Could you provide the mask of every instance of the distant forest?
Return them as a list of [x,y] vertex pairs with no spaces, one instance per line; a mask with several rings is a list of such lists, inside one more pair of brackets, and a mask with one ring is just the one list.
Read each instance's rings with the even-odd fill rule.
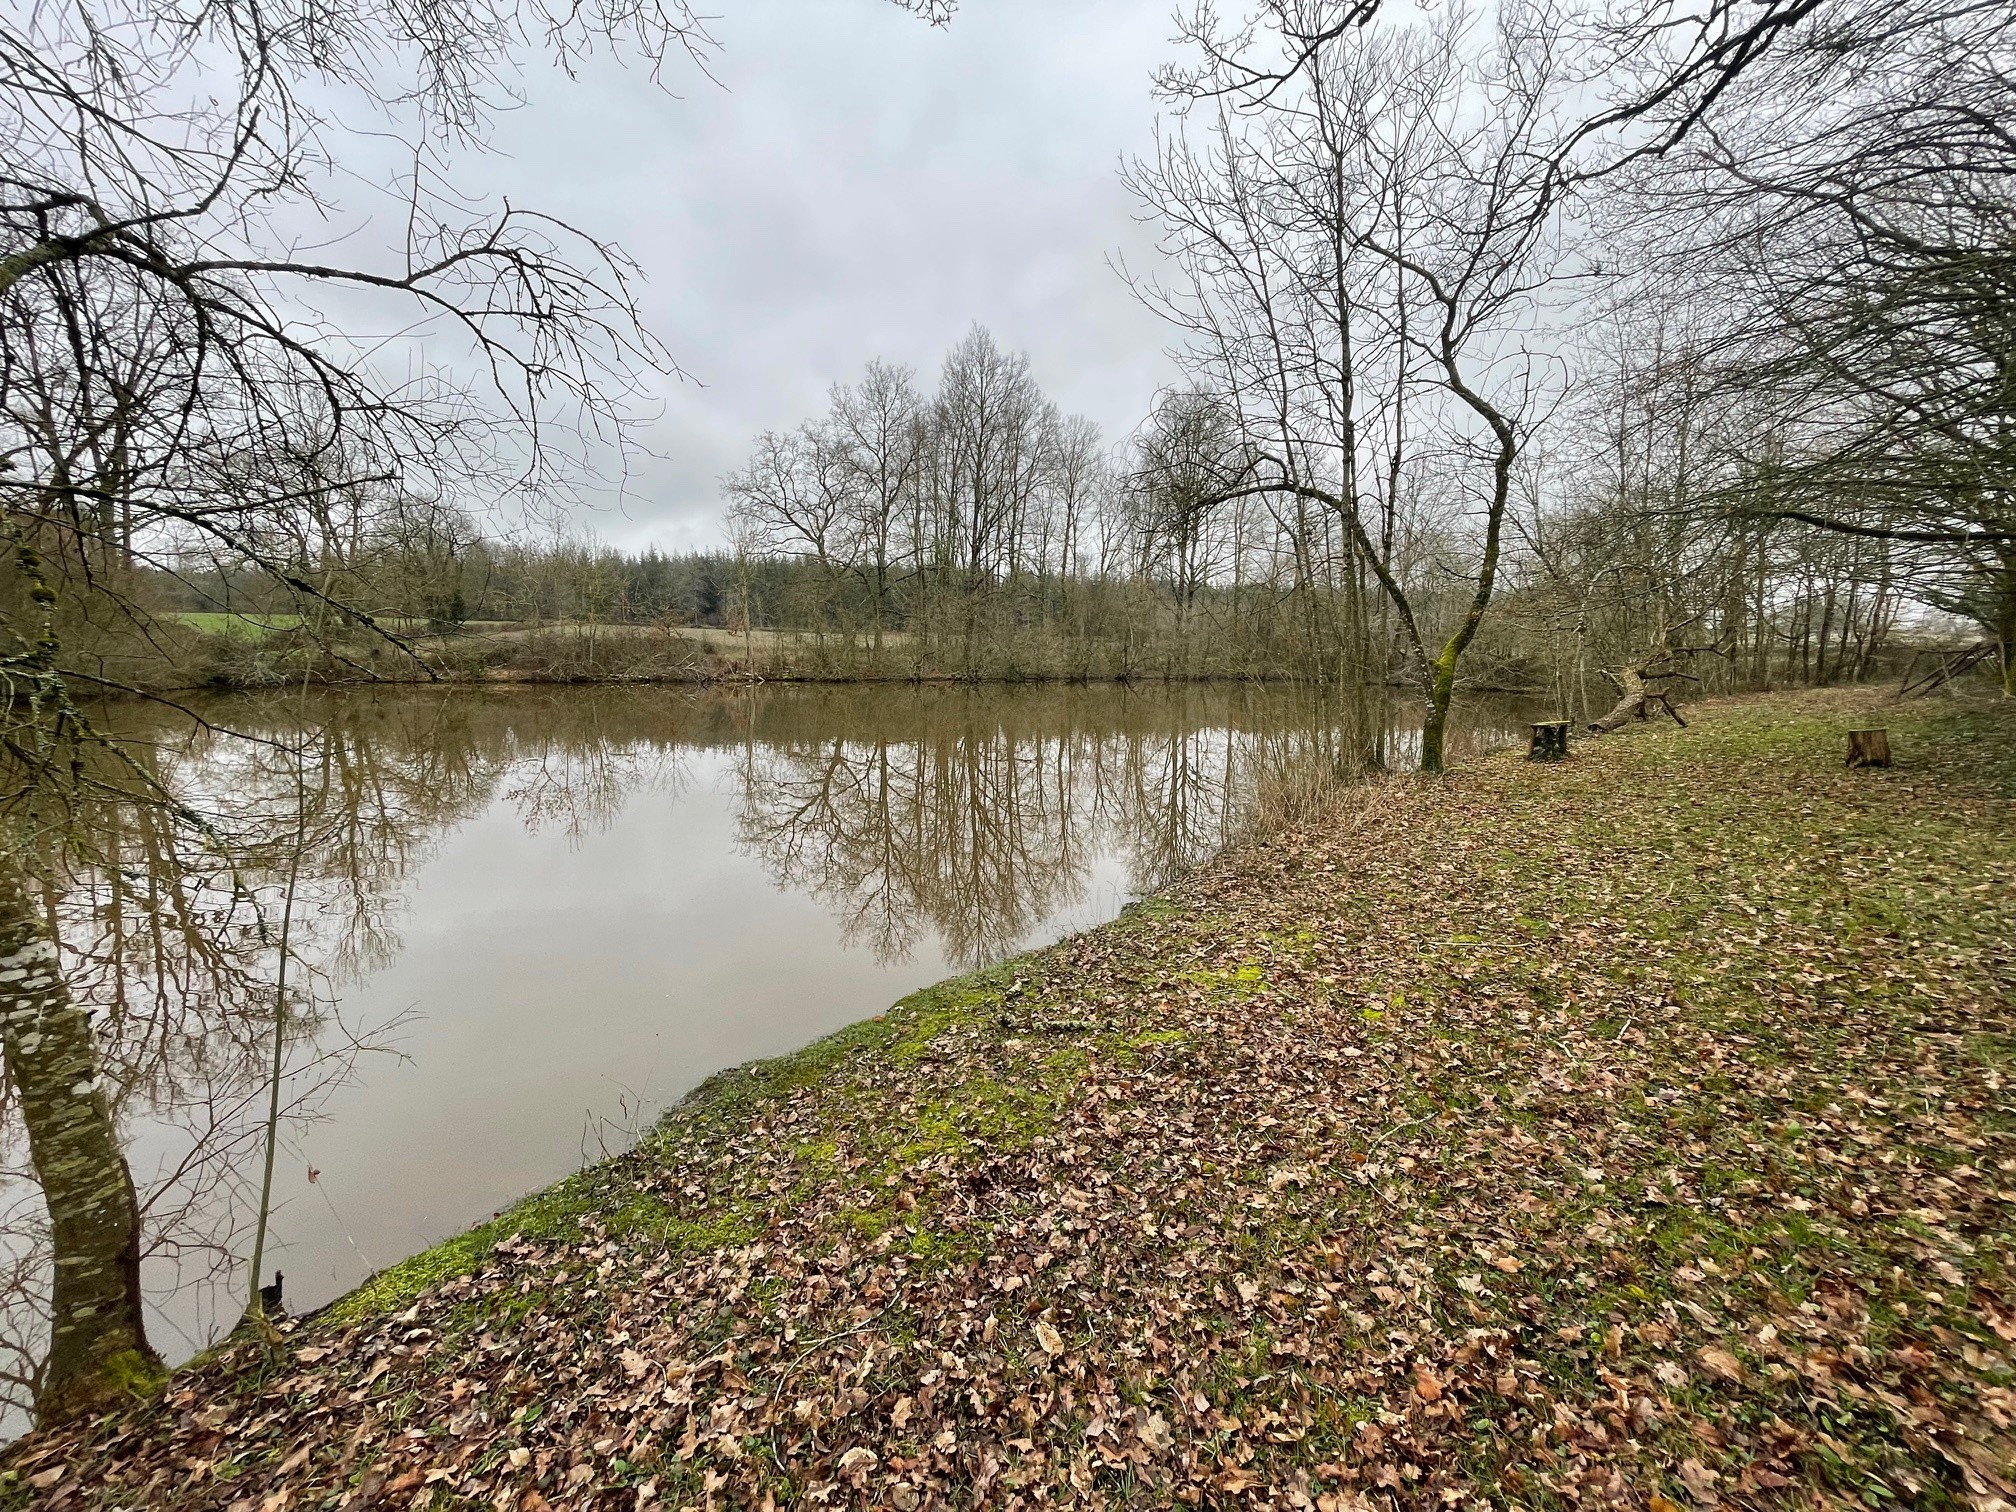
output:
[[[759,436],[746,463],[720,482],[730,550],[632,554],[578,540],[515,540],[488,535],[476,517],[442,505],[363,492],[322,523],[336,545],[300,554],[293,577],[319,575],[329,594],[448,663],[573,677],[754,673],[821,677],[1294,678],[1330,683],[1413,682],[1474,599],[1474,525],[1431,456],[1380,481],[1391,501],[1364,532],[1342,511],[1238,483],[1253,470],[1253,443],[1223,401],[1202,386],[1166,391],[1135,435],[1111,446],[1086,419],[1064,416],[1036,385],[1027,362],[977,328],[948,355],[935,392],[922,391],[914,372],[875,361],[800,427]],[[1894,676],[1919,646],[1971,639],[1966,595],[1949,591],[1950,561],[1927,546],[1670,497],[1677,484],[1660,449],[1687,443],[1661,427],[1705,425],[1709,417],[1636,412],[1637,379],[1620,376],[1589,411],[1583,450],[1526,472],[1533,500],[1511,514],[1490,610],[1465,652],[1464,685],[1552,693],[1575,714],[1601,712],[1621,667],[1651,665],[1706,691]],[[301,607],[268,564],[211,552],[145,574],[162,610],[269,618]],[[234,644],[227,675],[253,681],[284,649],[270,637],[262,650]],[[663,637],[583,635],[599,627],[663,630]]]

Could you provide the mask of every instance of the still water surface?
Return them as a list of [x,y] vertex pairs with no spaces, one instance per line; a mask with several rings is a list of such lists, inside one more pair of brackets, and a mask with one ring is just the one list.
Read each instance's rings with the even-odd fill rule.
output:
[[[207,1343],[241,1311],[272,1040],[272,965],[291,875],[294,973],[268,1272],[284,1270],[287,1304],[305,1310],[630,1139],[715,1070],[799,1047],[939,978],[1096,923],[1241,833],[1258,790],[1312,764],[1347,774],[1369,759],[1406,767],[1419,738],[1407,706],[1339,708],[1287,690],[1188,686],[1144,689],[530,689],[223,699],[197,709],[208,727],[169,714],[124,716],[135,750],[175,780],[255,859],[235,867],[167,854],[158,835],[120,841],[135,864],[81,883],[60,905],[71,977],[93,1001],[131,1165],[149,1208],[151,1330],[164,1355],[180,1359]],[[18,1131],[8,1131],[5,1234],[16,1262],[13,1345],[32,1356],[36,1201]],[[1458,760],[1523,736],[1523,708],[1484,702],[1460,712],[1451,755]]]

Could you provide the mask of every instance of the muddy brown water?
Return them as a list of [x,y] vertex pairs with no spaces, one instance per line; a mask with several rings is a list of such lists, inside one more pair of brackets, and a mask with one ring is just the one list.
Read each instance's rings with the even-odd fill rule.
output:
[[[1278,687],[510,689],[214,699],[177,712],[123,709],[114,720],[136,759],[191,795],[232,859],[135,811],[107,806],[91,863],[52,901],[72,982],[90,1004],[127,1154],[148,1209],[150,1330],[162,1354],[179,1361],[208,1343],[240,1313],[257,1201],[281,918],[294,967],[266,1278],[283,1270],[287,1304],[308,1309],[632,1139],[713,1071],[797,1048],[931,982],[1095,924],[1246,831],[1257,798],[1312,768],[1348,775],[1370,760],[1406,768],[1418,752],[1418,717],[1406,702],[1324,700]],[[11,1265],[0,1368],[33,1369],[48,1262],[23,1137],[11,1120],[0,1132],[0,1242]],[[1481,699],[1458,710],[1452,761],[1524,739],[1529,705]]]

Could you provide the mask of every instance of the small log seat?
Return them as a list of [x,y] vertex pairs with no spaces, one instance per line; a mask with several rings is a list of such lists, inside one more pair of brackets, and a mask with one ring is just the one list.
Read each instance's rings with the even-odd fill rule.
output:
[[1568,735],[1571,722],[1566,719],[1531,723],[1529,759],[1536,761],[1559,761],[1569,756]]

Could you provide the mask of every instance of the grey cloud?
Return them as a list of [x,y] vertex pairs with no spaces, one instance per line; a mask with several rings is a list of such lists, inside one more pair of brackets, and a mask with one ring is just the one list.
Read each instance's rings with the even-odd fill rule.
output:
[[715,477],[738,460],[755,430],[795,423],[873,355],[913,364],[930,376],[948,347],[977,319],[1009,346],[1027,350],[1045,390],[1116,437],[1136,423],[1156,385],[1169,380],[1168,330],[1135,302],[1106,260],[1153,261],[1153,237],[1116,177],[1122,155],[1148,147],[1154,116],[1148,76],[1167,53],[1167,0],[1089,5],[1026,0],[969,0],[950,28],[935,31],[879,0],[739,0],[717,24],[719,87],[690,70],[669,79],[677,98],[604,61],[571,80],[545,71],[526,79],[527,103],[501,121],[495,157],[469,164],[468,181],[555,213],[622,245],[647,272],[644,302],[651,325],[697,382],[661,386],[662,411],[623,502],[585,521],[617,544],[686,547],[719,541]]

